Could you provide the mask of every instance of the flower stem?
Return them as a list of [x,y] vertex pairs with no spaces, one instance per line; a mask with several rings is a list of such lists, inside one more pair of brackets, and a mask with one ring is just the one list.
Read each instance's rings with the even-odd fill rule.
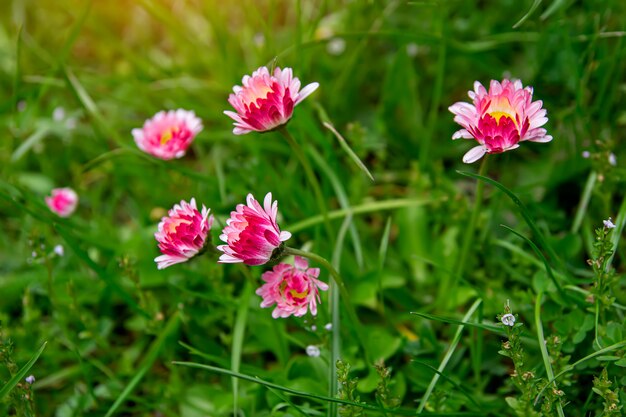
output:
[[[483,191],[484,185],[483,181],[477,181],[474,202],[474,206],[472,210],[469,224],[466,229],[461,249],[455,269],[451,279],[450,285],[441,286],[439,296],[441,305],[448,308],[450,299],[447,295],[456,293],[455,289],[459,278],[464,276],[467,258],[469,253],[469,250],[473,245],[475,234],[476,223],[481,210],[483,197]],[[484,175],[487,170],[488,160],[488,155],[485,155],[481,163],[479,170],[478,175]]]
[[316,254],[289,247],[285,247],[284,255],[294,255],[303,257],[320,264],[329,271],[339,291],[339,293],[342,298],[342,302],[354,327],[358,340],[361,345],[365,358],[366,363],[370,363],[369,357],[363,337],[362,327],[348,293],[343,280],[331,263],[324,258]]
[[330,224],[328,212],[318,179],[315,175],[309,162],[302,148],[288,131],[285,126],[278,128],[278,132],[280,132],[287,141],[301,163],[305,172],[305,174],[309,182],[313,189],[320,213],[322,214],[327,234],[329,239],[334,240],[334,235]]

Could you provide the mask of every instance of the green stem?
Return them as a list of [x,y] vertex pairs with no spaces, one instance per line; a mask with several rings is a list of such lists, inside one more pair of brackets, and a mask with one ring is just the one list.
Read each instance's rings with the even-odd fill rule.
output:
[[324,258],[316,254],[289,247],[285,247],[284,254],[304,257],[320,264],[329,271],[339,291],[339,293],[342,298],[342,302],[354,327],[358,339],[364,354],[366,363],[370,363],[368,352],[365,345],[363,336],[362,327],[350,298],[343,280],[335,268]]
[[317,201],[318,207],[323,217],[327,235],[329,239],[334,240],[334,236],[332,230],[329,219],[328,212],[318,179],[315,175],[309,162],[302,148],[288,131],[284,125],[277,130],[279,131],[287,141],[301,163],[305,172],[305,174],[309,182],[312,187]]
[[[466,228],[460,254],[449,285],[443,285],[440,287],[439,304],[445,307],[449,305],[447,300],[450,300],[449,294],[456,294],[455,288],[459,277],[463,277],[469,250],[473,245],[475,234],[476,223],[481,210],[483,195],[483,190],[484,186],[483,181],[477,181],[475,194],[474,205],[471,215],[469,224]],[[483,176],[487,170],[488,160],[488,155],[485,155],[482,160],[478,175]]]

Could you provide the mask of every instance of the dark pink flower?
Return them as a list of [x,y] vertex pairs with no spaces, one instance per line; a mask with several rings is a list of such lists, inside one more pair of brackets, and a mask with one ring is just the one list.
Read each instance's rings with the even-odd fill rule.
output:
[[203,205],[201,213],[198,211],[194,197],[188,202],[182,201],[169,210],[167,217],[163,217],[158,226],[158,230],[155,234],[155,237],[158,242],[158,246],[162,254],[155,259],[158,269],[163,269],[174,264],[185,262],[200,252],[203,248],[208,234],[211,228],[213,221],[213,216],[209,214],[210,210]]
[[159,159],[168,160],[175,158],[181,158],[195,137],[202,129],[202,123],[193,111],[188,111],[181,109],[176,110],[164,111],[158,112],[153,118],[146,121],[141,129],[137,128],[132,130],[132,134],[137,145],[141,150]]
[[60,217],[69,217],[75,210],[78,203],[78,196],[74,190],[70,188],[56,188],[51,191],[51,196],[46,196],[45,201],[49,208]]
[[216,248],[224,253],[219,257],[219,263],[236,263],[243,262],[248,265],[260,265],[269,261],[275,249],[292,236],[289,232],[281,232],[276,222],[277,214],[277,201],[272,202],[272,194],[268,193],[265,197],[263,207],[255,200],[252,194],[247,195],[247,205],[238,204],[235,211],[231,212],[231,217],[226,221],[226,225],[219,239],[227,243]]
[[318,88],[319,84],[315,82],[307,85],[300,91],[301,84],[298,78],[293,77],[292,68],[275,68],[273,77],[266,67],[260,67],[251,76],[245,75],[242,80],[243,86],[237,86],[233,88],[234,94],[230,94],[228,101],[237,112],[225,111],[223,113],[235,120],[233,133],[239,135],[248,133],[252,131],[264,132],[272,130],[288,122],[292,115],[293,108]]
[[293,265],[282,263],[275,266],[272,271],[265,272],[261,278],[266,282],[255,293],[263,298],[261,307],[265,308],[277,304],[271,315],[275,318],[281,317],[283,318],[293,315],[297,317],[304,316],[309,308],[312,315],[317,315],[317,305],[320,301],[319,290],[327,290],[329,285],[317,279],[320,272],[319,268],[308,268],[308,263],[306,259],[296,256]]
[[501,153],[519,147],[519,142],[528,141],[544,143],[552,140],[552,136],[548,135],[546,129],[541,128],[548,120],[546,116],[546,110],[542,108],[542,100],[532,101],[533,91],[532,87],[524,88],[520,80],[512,81],[505,79],[501,83],[495,80],[491,81],[488,92],[478,80],[474,84],[474,91],[468,91],[469,97],[473,100],[473,104],[458,102],[448,108],[455,116],[453,120],[464,128],[453,134],[453,139],[475,139],[480,145],[473,148],[464,155],[463,162],[472,163],[479,159],[486,153]]

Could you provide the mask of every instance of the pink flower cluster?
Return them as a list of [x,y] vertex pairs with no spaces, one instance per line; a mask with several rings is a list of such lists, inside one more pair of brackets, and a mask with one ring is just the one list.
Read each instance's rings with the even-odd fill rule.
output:
[[146,121],[141,129],[137,128],[132,130],[132,134],[137,145],[141,150],[159,159],[168,160],[176,158],[180,158],[185,155],[186,151],[196,136],[202,129],[202,123],[193,111],[188,111],[181,109],[176,110],[164,111],[158,112],[154,117]]
[[225,222],[227,224],[219,238],[227,244],[216,247],[223,252],[218,261],[222,263],[237,263],[242,262],[248,265],[260,265],[268,262],[272,257],[274,250],[291,237],[291,233],[285,231],[281,232],[276,222],[277,214],[277,201],[272,202],[272,194],[268,193],[265,197],[263,208],[250,193],[247,197],[247,205],[238,204],[235,211],[231,212],[231,217]]
[[72,189],[67,187],[65,188],[56,188],[52,190],[50,196],[45,197],[45,201],[51,211],[61,217],[69,217],[75,210],[78,204],[78,194]]
[[[281,231],[277,223],[278,203],[272,200],[272,194],[267,192],[262,206],[250,193],[247,197],[247,204],[238,204],[228,220],[219,238],[227,244],[216,247],[219,251],[223,252],[219,259],[219,263],[244,263],[248,265],[261,265],[281,256],[283,242],[292,237],[289,232]],[[262,308],[277,303],[272,317],[303,316],[310,308],[311,314],[316,315],[319,298],[319,289],[326,290],[329,286],[318,280],[319,268],[309,268],[306,259],[296,257],[295,266],[283,263],[276,265],[273,270],[265,273],[262,278],[267,282],[257,292],[263,299]],[[213,222],[213,216],[209,216],[209,210],[203,206],[200,213],[194,198],[188,203],[182,201],[171,209],[166,217],[162,218],[155,237],[163,254],[155,259],[160,270],[177,263],[185,262],[202,251]]]
[[177,263],[185,262],[200,252],[204,247],[206,238],[214,220],[212,215],[209,215],[210,210],[203,205],[201,213],[197,208],[195,199],[193,197],[189,203],[182,201],[169,210],[167,217],[163,217],[161,221],[158,225],[158,231],[154,234],[162,255],[154,259],[159,269],[163,269]]
[[328,290],[328,285],[318,279],[320,268],[308,268],[308,263],[306,259],[296,256],[293,265],[282,263],[275,266],[272,271],[268,271],[263,274],[262,278],[266,283],[255,292],[264,299],[260,306],[264,308],[277,304],[271,315],[275,318],[292,316],[301,317],[310,309],[312,315],[317,315],[317,303],[319,303],[319,290]]
[[227,111],[223,112],[235,121],[233,133],[237,135],[245,134],[252,131],[267,132],[287,123],[292,115],[294,107],[318,88],[319,84],[315,82],[307,85],[300,91],[301,84],[298,78],[293,77],[292,68],[276,68],[271,76],[267,67],[260,67],[251,76],[245,75],[242,80],[242,86],[235,86],[228,100],[237,112]]
[[464,128],[453,134],[453,139],[474,139],[480,144],[464,154],[463,163],[473,163],[487,153],[501,153],[519,147],[519,142],[528,141],[544,143],[552,140],[552,136],[548,135],[546,129],[541,128],[548,120],[546,116],[546,110],[542,108],[542,101],[532,101],[533,91],[531,87],[524,88],[520,80],[511,81],[506,79],[501,82],[492,79],[488,92],[480,82],[476,81],[474,85],[474,90],[468,92],[469,97],[473,100],[473,104],[458,102],[448,108],[455,116],[453,120]]

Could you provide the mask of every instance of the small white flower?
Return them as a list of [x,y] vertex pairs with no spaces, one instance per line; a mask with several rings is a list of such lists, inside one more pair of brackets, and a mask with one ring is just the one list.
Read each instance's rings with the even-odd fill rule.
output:
[[25,378],[25,380],[27,383],[32,385],[35,381],[36,380],[34,376],[35,375],[29,375],[29,376]]
[[306,347],[306,352],[309,357],[319,357],[320,355],[320,348],[314,345],[310,345]]
[[612,222],[612,218],[610,216],[607,220],[603,220],[604,227],[609,228],[607,229],[612,229],[616,227],[616,225]]
[[406,49],[407,55],[410,57],[416,57],[419,51],[419,46],[415,43],[410,43],[406,45]]
[[516,320],[514,315],[509,313],[507,314],[506,314],[501,317],[501,321],[504,325],[512,327],[513,326],[514,326]]
[[336,56],[340,55],[345,51],[346,47],[346,41],[342,38],[333,38],[327,45],[327,52],[332,55]]
[[54,121],[60,121],[64,119],[65,117],[65,111],[63,107],[56,107],[53,112],[52,117]]
[[586,159],[588,159],[590,156],[591,155],[589,151],[583,151],[582,153],[582,157]]
[[324,326],[325,330],[330,331],[332,330],[332,323],[328,323]]
[[56,254],[60,257],[64,256],[64,248],[63,246],[59,244],[60,245],[56,245],[53,250],[55,254]]
[[617,165],[617,162],[616,157],[614,153],[610,153],[608,157],[608,161],[610,165],[615,166]]
[[311,327],[311,331],[315,332],[317,330],[317,326],[316,325],[312,325]]
[[35,258],[37,257],[37,253],[36,251],[32,251],[31,255],[33,257],[31,258]]

